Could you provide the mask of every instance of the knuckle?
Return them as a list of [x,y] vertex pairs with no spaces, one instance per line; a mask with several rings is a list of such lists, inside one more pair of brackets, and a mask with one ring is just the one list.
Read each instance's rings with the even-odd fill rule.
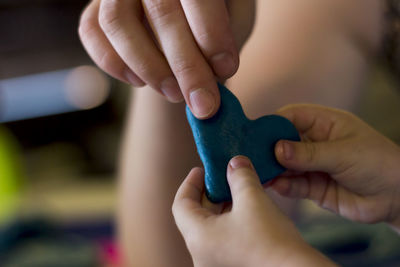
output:
[[253,197],[258,195],[260,192],[260,190],[259,189],[252,186],[250,186],[246,185],[240,192],[241,196],[246,199],[250,200],[254,198]]
[[306,142],[305,144],[306,148],[306,156],[305,160],[310,163],[311,163],[315,162],[318,157],[318,151],[317,147],[314,143],[310,142]]
[[101,68],[106,72],[111,74],[114,75],[123,75],[121,74],[125,66],[124,64],[116,54],[112,51],[105,51],[104,53],[100,55],[96,63]]
[[82,21],[82,19],[78,27],[78,33],[81,39],[84,39],[88,37],[93,29],[94,29],[92,24],[91,24],[87,21]]
[[108,66],[113,65],[113,60],[110,54],[111,53],[107,51],[100,55],[100,56],[97,63],[100,67],[107,70],[108,68]]
[[146,3],[146,7],[148,15],[148,18],[153,21],[165,20],[166,19],[179,10],[178,6],[176,5],[175,1],[161,0],[147,0]]
[[104,5],[100,8],[98,19],[98,22],[101,28],[106,34],[110,34],[111,35],[118,31],[120,27],[121,23],[121,12],[122,10],[120,6],[119,1],[105,1]]
[[183,212],[186,210],[185,206],[186,204],[185,199],[182,199],[176,196],[175,197],[171,209],[174,216],[177,221],[181,220],[185,213]]
[[178,200],[175,198],[171,208],[172,213],[175,218],[177,217],[178,211],[179,209],[178,204]]
[[234,48],[235,46],[233,38],[228,29],[224,29],[220,27],[206,27],[205,25],[204,29],[198,29],[195,33],[194,31],[195,38],[197,42],[200,46],[211,54],[211,55],[222,50],[231,51],[233,54],[235,50]]
[[[210,42],[214,40],[219,40],[223,39],[220,34],[217,33],[216,30],[210,29],[211,30],[207,30],[199,32],[196,34],[196,38],[199,43],[206,43]],[[221,45],[221,42],[216,42],[217,45]]]
[[160,88],[161,84],[165,78],[166,76],[167,78],[170,74],[170,70],[159,64],[155,64],[155,60],[146,59],[142,59],[134,62],[134,64],[131,68],[138,76],[150,86],[155,89]]
[[[172,210],[173,215],[178,217],[179,216],[181,211],[185,210],[185,203],[184,199],[182,199],[176,195],[173,202],[171,210]],[[180,192],[176,193],[179,194],[179,193]]]
[[173,68],[176,75],[185,77],[186,76],[190,76],[197,73],[199,68],[198,64],[193,61],[181,59],[182,60],[175,60],[172,64],[172,68]]
[[262,187],[257,184],[258,182],[259,184],[259,177],[254,174],[246,170],[239,170],[236,172],[240,172],[232,179],[236,180],[236,186],[239,190],[238,191],[239,194],[246,197],[253,197],[257,195],[261,192],[263,192]]
[[98,27],[96,19],[93,15],[88,12],[88,8],[86,8],[83,12],[80,18],[78,29],[78,33],[81,38],[82,39],[86,38],[89,34],[90,35],[92,34],[90,33]]
[[134,69],[135,73],[136,73],[142,77],[152,81],[153,84],[158,82],[160,79],[161,67],[155,67],[157,66],[151,64],[151,60],[138,60],[140,61],[135,62]]

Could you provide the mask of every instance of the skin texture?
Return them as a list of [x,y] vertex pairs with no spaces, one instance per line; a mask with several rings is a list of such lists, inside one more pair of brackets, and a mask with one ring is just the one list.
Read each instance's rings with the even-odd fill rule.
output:
[[220,79],[230,78],[236,71],[239,65],[239,59],[238,50],[243,44],[251,32],[254,19],[255,1],[229,0],[205,0],[201,1],[189,0],[125,0],[121,1],[105,0],[93,0],[84,11],[82,15],[79,30],[80,37],[90,56],[102,69],[114,77],[137,86],[149,85],[166,96],[172,102],[180,102],[184,99],[198,118],[204,118],[212,116],[219,108],[219,93],[215,81],[215,76]]
[[350,113],[335,109],[314,105],[298,105],[286,106],[277,112],[292,121],[301,135],[303,142],[279,141],[275,147],[276,157],[281,164],[291,171],[274,181],[273,188],[285,196],[295,198],[305,198],[313,200],[320,206],[351,220],[366,223],[386,222],[399,232],[400,226],[400,147],[370,127],[358,118]]
[[[204,88],[214,94],[215,76],[219,71],[212,68],[211,60],[198,51],[204,47],[198,44],[203,39],[211,51],[234,49],[215,46],[229,44],[227,34],[197,34],[206,28],[212,31],[222,29],[219,20],[215,21],[215,14],[207,11],[207,16],[198,15],[203,8],[188,1],[181,1],[187,8],[180,8],[180,24],[175,20],[162,24],[150,23],[146,14],[165,8],[148,8],[147,3],[159,4],[163,1],[107,1],[93,0],[82,14],[79,32],[82,42],[95,63],[112,76],[136,86],[148,85],[135,91],[130,101],[131,107],[127,118],[120,163],[119,202],[117,218],[119,238],[125,265],[145,267],[170,267],[191,266],[192,261],[184,242],[175,224],[170,210],[176,192],[184,177],[193,166],[200,166],[191,134],[184,113],[184,104],[170,104],[158,92],[165,91],[169,102],[180,102],[182,93],[190,105],[190,91],[197,88]],[[377,4],[381,0],[345,0],[331,1],[331,5],[320,5],[317,0],[300,0],[292,5],[293,1],[261,1],[258,16],[262,31],[252,37],[248,50],[254,50],[251,57],[245,55],[243,65],[249,71],[240,71],[229,86],[242,103],[246,114],[252,118],[273,112],[275,103],[285,103],[297,100],[300,95],[302,101],[324,103],[323,95],[332,89],[338,94],[333,104],[338,105],[345,99],[350,101],[346,108],[350,108],[367,71],[367,62],[378,45],[380,38],[379,19],[382,11]],[[227,1],[230,18],[229,22],[237,50],[241,48],[251,31],[254,18],[254,1]],[[181,36],[170,28],[182,26],[182,13],[186,18],[186,30],[180,30]],[[154,32],[150,29],[162,26],[169,32],[171,45],[160,30]],[[190,25],[196,24],[202,27],[195,31]],[[197,51],[187,54],[195,43]],[[250,46],[251,41],[259,44],[254,48]],[[203,19],[210,22],[206,24],[197,22]],[[187,30],[192,33],[192,39],[188,38]],[[204,1],[206,7],[213,1]],[[228,76],[221,73],[217,78]],[[165,79],[168,85],[161,85]],[[225,18],[220,13],[217,18]],[[164,20],[173,15],[165,15]],[[318,89],[318,97],[313,97]],[[217,104],[218,97],[213,95]],[[178,53],[185,52],[185,57]]]
[[182,180],[192,167],[201,164],[195,150],[195,146],[189,126],[186,120],[183,104],[170,104],[160,95],[149,88],[145,87],[136,90],[127,120],[127,126],[121,159],[119,189],[119,203],[117,219],[119,239],[125,266],[152,267],[184,267],[192,265],[190,256],[174,222],[171,212],[171,207],[175,193]]
[[[373,56],[379,48],[382,35],[384,1],[367,0],[337,1],[302,0],[298,1],[284,0],[278,1],[267,1],[259,0],[257,4],[257,19],[252,36],[242,51],[240,67],[237,73],[228,83],[228,89],[240,89],[237,94],[246,107],[249,117],[256,118],[275,111],[285,105],[293,103],[316,103],[347,110],[354,110],[361,91],[364,86],[365,78],[368,74],[368,63],[373,60]],[[254,95],[245,91],[254,91]]]
[[198,167],[192,170],[180,187],[176,195],[172,210],[177,224],[185,240],[196,267],[247,266],[336,266],[331,262],[306,244],[291,221],[285,216],[265,193],[257,175],[249,159],[243,156],[237,156],[230,161],[227,168],[227,178],[232,194],[232,203],[218,206],[210,203],[206,204],[204,198],[204,171]]
[[[400,234],[400,147],[376,131],[352,114],[341,110],[310,104],[297,104],[282,108],[276,113],[289,119],[300,132],[303,142],[280,140],[275,147],[276,156],[280,163],[290,170],[273,181],[272,187],[281,194],[293,198],[305,198],[313,200],[320,206],[351,220],[366,223],[386,222]],[[196,267],[241,266],[333,266],[334,264],[312,249],[303,241],[293,224],[282,213],[264,191],[252,164],[246,157],[238,156],[230,161],[227,168],[227,178],[232,194],[232,202],[218,205],[208,202],[204,194],[204,171],[199,168],[192,169],[176,194],[172,210],[176,223],[184,238]]]

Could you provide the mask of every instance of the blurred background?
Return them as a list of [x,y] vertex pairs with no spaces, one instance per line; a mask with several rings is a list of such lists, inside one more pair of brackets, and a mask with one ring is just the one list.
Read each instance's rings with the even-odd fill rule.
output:
[[[80,43],[77,33],[79,16],[87,0],[1,0],[0,5],[0,239],[0,266],[118,266],[118,250],[113,239],[116,186],[116,166],[130,87],[125,84],[115,81],[95,67]],[[307,203],[301,207],[306,213],[299,224],[306,239],[321,250],[347,266],[378,266],[377,262],[386,266],[399,266],[400,240],[383,226],[360,226],[334,218]],[[400,142],[400,96],[393,78],[383,67],[377,65],[354,111],[374,127],[397,142]]]
[[128,86],[111,79],[95,67],[80,43],[77,32],[80,13],[88,1],[82,0],[2,0],[0,4],[0,119],[0,207],[0,266],[97,266],[115,263],[113,236],[113,215],[115,208],[115,176],[122,126],[129,90]]

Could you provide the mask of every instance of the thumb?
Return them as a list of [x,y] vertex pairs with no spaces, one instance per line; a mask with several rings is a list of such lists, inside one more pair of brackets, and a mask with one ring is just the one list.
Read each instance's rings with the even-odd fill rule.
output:
[[229,162],[227,172],[227,177],[231,192],[233,205],[235,206],[235,203],[241,202],[245,202],[256,197],[260,195],[264,195],[264,191],[258,176],[251,162],[247,157],[241,156],[236,156]]
[[342,146],[329,142],[296,142],[284,140],[280,140],[275,146],[275,155],[280,164],[289,169],[306,172],[307,171],[317,171],[326,172],[330,174],[338,173],[338,167],[343,165],[346,159],[348,153],[342,153],[340,149]]

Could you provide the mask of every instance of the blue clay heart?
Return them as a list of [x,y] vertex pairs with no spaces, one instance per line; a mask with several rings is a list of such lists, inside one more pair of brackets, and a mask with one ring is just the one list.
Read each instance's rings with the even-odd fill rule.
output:
[[251,159],[262,183],[266,183],[286,170],[277,162],[274,153],[274,147],[277,141],[283,139],[296,141],[300,141],[299,135],[293,124],[290,121],[283,117],[275,115],[264,116],[256,120],[249,120],[245,115],[238,99],[225,87],[219,84],[219,88],[221,97],[221,105],[219,110],[212,118],[204,120],[200,120],[195,117],[187,106],[186,109],[187,118],[192,129],[196,145],[205,170],[205,179],[206,195],[212,202],[217,203],[231,200],[231,195],[228,183],[226,177],[226,171],[227,165],[231,158],[238,155],[244,155]]

